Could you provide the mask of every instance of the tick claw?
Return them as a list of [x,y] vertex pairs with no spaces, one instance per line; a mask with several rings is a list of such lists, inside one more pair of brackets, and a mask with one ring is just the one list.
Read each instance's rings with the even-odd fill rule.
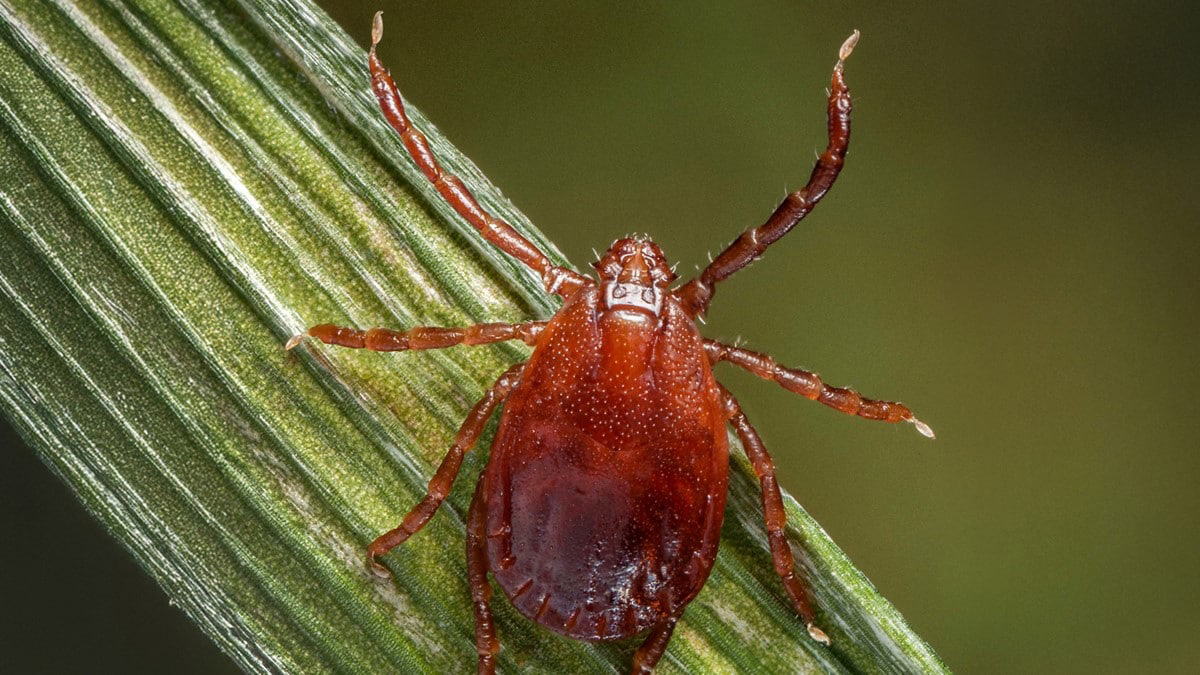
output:
[[811,638],[820,643],[827,646],[831,644],[831,640],[826,633],[812,623],[805,625]]
[[372,47],[378,44],[381,40],[383,32],[383,28],[382,11],[377,11],[373,17],[371,37],[372,41]]
[[300,344],[307,336],[307,333],[303,333],[292,336],[285,344],[284,347],[285,351],[290,351]]
[[373,557],[375,556],[369,556],[368,561],[371,570],[378,578],[386,580],[391,579],[392,575],[390,571]]
[[931,439],[936,438],[935,434],[930,426],[914,417],[910,421],[919,433]]
[[860,37],[860,33],[856,28],[849,37],[843,43],[839,50],[839,62],[846,60],[850,56]]

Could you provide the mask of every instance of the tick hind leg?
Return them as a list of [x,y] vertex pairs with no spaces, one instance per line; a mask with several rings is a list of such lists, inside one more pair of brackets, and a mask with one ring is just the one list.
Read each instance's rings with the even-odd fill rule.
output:
[[407,331],[399,331],[383,328],[359,329],[328,324],[314,325],[305,332],[289,339],[285,346],[285,350],[291,350],[302,342],[305,337],[313,337],[327,344],[350,348],[389,352],[394,351],[419,350],[447,348],[461,344],[472,346],[519,339],[532,346],[547,322],[538,321],[518,324],[500,323],[478,324],[463,328],[427,327],[415,327]]
[[661,623],[656,625],[635,653],[631,673],[635,675],[644,675],[652,672],[654,668],[664,653],[674,630],[678,617],[670,617]]
[[772,380],[789,391],[819,402],[841,412],[868,419],[894,423],[903,421],[912,424],[924,437],[935,438],[931,427],[915,417],[908,407],[900,403],[866,398],[851,389],[833,387],[824,383],[816,373],[780,366],[768,355],[728,345],[704,338],[703,346],[712,363],[727,361],[742,368],[763,379]]
[[795,573],[794,559],[786,537],[786,515],[772,460],[761,439],[742,411],[735,397],[721,386],[730,420],[760,481],[765,522],[775,570],[781,579],[788,595],[797,611],[801,616],[811,637],[818,642],[829,645],[830,639],[815,623],[815,618],[808,592]]
[[478,484],[468,512],[466,540],[468,571],[468,578],[471,589],[475,619],[476,645],[478,657],[478,674],[483,675],[492,675],[495,671],[495,657],[501,648],[490,608],[490,601],[492,590],[487,578],[488,569],[486,543],[486,506],[484,484],[481,477]]
[[376,12],[372,27],[372,43],[368,58],[373,90],[385,118],[400,136],[405,147],[416,165],[445,201],[491,243],[531,268],[539,274],[548,292],[566,297],[579,288],[592,283],[589,279],[571,270],[553,264],[547,256],[506,222],[492,215],[482,208],[460,178],[445,171],[438,162],[430,147],[426,136],[412,125],[393,79],[377,56],[376,46],[382,37],[382,12]]
[[368,546],[368,560],[373,570],[382,577],[390,576],[388,570],[377,559],[401,544],[426,525],[448,494],[459,471],[465,452],[472,448],[493,411],[509,394],[518,382],[524,366],[523,362],[512,367],[499,378],[470,412],[460,428],[453,443],[430,482],[425,497],[405,517],[399,526],[376,539]]

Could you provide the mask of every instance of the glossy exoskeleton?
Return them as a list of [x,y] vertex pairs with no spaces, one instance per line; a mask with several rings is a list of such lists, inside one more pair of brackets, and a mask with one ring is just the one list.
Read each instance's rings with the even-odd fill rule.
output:
[[724,360],[845,413],[888,422],[908,421],[928,437],[933,433],[902,404],[863,398],[852,390],[827,386],[815,373],[779,366],[768,356],[702,338],[694,320],[706,311],[717,284],[754,260],[802,219],[831,187],[843,164],[849,141],[851,102],[842,66],[858,40],[857,30],[842,46],[833,73],[828,102],[828,144],[805,187],[788,195],[763,226],[745,231],[693,280],[671,289],[675,276],[658,246],[648,239],[626,238],[616,241],[594,265],[597,281],[555,264],[507,223],[485,212],[459,178],[442,171],[423,134],[411,124],[392,78],[376,55],[383,19],[375,15],[369,59],[372,87],[386,119],[399,134],[411,157],[440,195],[489,241],[539,273],[547,291],[565,300],[552,319],[519,324],[482,324],[464,328],[419,327],[404,331],[316,325],[306,334],[331,345],[385,351],[432,349],[518,339],[534,347],[530,360],[506,370],[470,412],[421,501],[398,526],[369,545],[369,562],[379,574],[388,574],[377,559],[424,527],[449,492],[463,460],[495,408],[505,405],[488,464],[476,488],[467,521],[467,559],[474,604],[479,673],[493,673],[499,644],[490,609],[489,572],[521,614],[549,629],[582,640],[612,640],[649,632],[634,658],[633,672],[650,672],[661,657],[679,617],[704,584],[715,560],[726,498],[728,463],[727,423],[734,428],[760,480],[765,521],[775,568],[812,638],[828,644],[827,635],[816,626],[807,591],[794,572],[793,557],[785,536],[785,514],[771,458],[733,396],[714,379],[711,366]]

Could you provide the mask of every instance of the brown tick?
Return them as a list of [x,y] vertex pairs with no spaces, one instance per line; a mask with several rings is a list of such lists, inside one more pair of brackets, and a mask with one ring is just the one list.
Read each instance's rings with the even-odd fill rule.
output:
[[726,497],[728,462],[725,424],[732,424],[760,480],[765,522],[776,572],[813,640],[828,644],[828,636],[816,626],[807,590],[794,572],[793,556],[785,536],[785,513],[771,458],[734,397],[713,378],[712,365],[724,360],[836,410],[873,420],[909,422],[929,438],[934,433],[902,404],[863,398],[852,390],[828,386],[814,373],[778,365],[769,356],[702,338],[694,320],[706,311],[718,283],[755,260],[810,212],[838,177],[849,145],[851,102],[842,67],[860,37],[857,31],[841,46],[828,98],[828,144],[805,187],[788,195],[763,226],[745,231],[693,280],[671,289],[675,277],[658,245],[648,239],[618,239],[595,264],[598,281],[557,265],[509,225],[485,211],[458,177],[443,172],[421,131],[412,126],[394,82],[374,50],[382,35],[382,16],[375,14],[369,62],[372,86],[385,118],[399,134],[412,159],[444,199],[487,240],[538,272],[548,292],[563,297],[563,306],[547,321],[481,324],[463,328],[418,327],[405,331],[316,325],[306,333],[330,345],[383,351],[423,350],[518,339],[534,347],[530,360],[507,370],[472,409],[428,487],[427,494],[398,527],[375,540],[367,549],[371,567],[385,577],[388,573],[376,560],[424,527],[447,495],[464,459],[497,406],[505,404],[489,460],[469,508],[466,539],[469,578],[474,606],[479,673],[493,673],[499,642],[491,614],[488,571],[522,615],[558,633],[586,641],[614,640],[649,631],[633,660],[633,673],[649,673],[663,654],[678,618],[706,581],[716,557]]

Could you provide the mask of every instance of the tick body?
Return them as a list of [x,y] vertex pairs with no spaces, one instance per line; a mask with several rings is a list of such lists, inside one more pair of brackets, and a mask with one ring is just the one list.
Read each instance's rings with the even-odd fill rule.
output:
[[538,273],[548,292],[563,297],[563,305],[549,320],[517,324],[483,324],[465,328],[359,329],[321,324],[305,333],[328,344],[381,351],[421,350],[519,339],[534,347],[530,360],[507,370],[472,409],[429,485],[425,498],[393,529],[368,546],[369,563],[381,575],[389,574],[377,559],[423,528],[448,494],[463,460],[497,406],[505,404],[488,463],[475,489],[467,521],[467,561],[474,606],[479,673],[493,673],[500,644],[491,615],[489,573],[517,609],[532,621],[575,639],[597,641],[647,635],[634,656],[633,673],[650,673],[664,652],[676,622],[704,584],[715,561],[726,498],[728,470],[727,424],[735,430],[760,480],[764,518],[774,564],[787,595],[814,640],[828,644],[828,637],[817,627],[807,591],[797,575],[785,532],[785,514],[771,459],[734,397],[715,380],[711,366],[725,360],[802,396],[868,419],[911,423],[927,437],[933,433],[902,404],[863,398],[854,391],[825,385],[816,374],[778,365],[768,356],[702,338],[694,321],[706,311],[718,283],[754,260],[802,219],[829,190],[841,169],[849,142],[850,98],[841,70],[859,36],[856,31],[842,46],[833,74],[828,104],[829,142],[805,187],[787,196],[763,226],[745,231],[693,280],[673,288],[675,277],[659,247],[647,238],[618,239],[594,266],[596,280],[556,265],[508,224],[484,211],[458,177],[443,172],[421,132],[411,125],[393,81],[374,51],[382,35],[382,18],[375,15],[369,59],[372,87],[385,117],[398,133],[412,158],[441,196],[488,240]]
[[[607,306],[600,290],[591,286],[574,294],[540,335],[519,384],[507,401],[482,487],[486,512],[487,558],[495,579],[523,615],[561,633],[587,641],[628,637],[677,615],[703,585],[715,558],[725,501],[728,462],[725,426],[728,416],[693,321],[672,298],[664,301],[660,316],[639,307]],[[654,249],[653,244],[624,240],[627,250]]]

